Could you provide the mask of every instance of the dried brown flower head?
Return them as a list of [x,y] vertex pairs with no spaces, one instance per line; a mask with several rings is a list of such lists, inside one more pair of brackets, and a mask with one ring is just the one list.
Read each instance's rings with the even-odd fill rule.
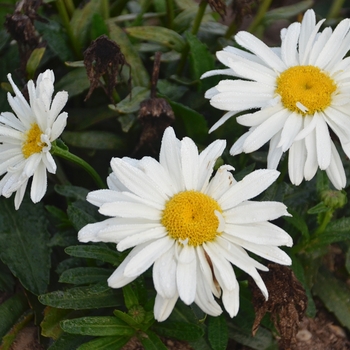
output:
[[[124,65],[128,66],[130,70],[128,84],[130,90],[131,78],[131,66],[127,63],[123,54],[120,49],[119,45],[105,35],[102,35],[93,41],[83,54],[84,58],[84,63],[90,83],[90,87],[85,100],[89,99],[93,91],[98,87],[102,87],[112,103],[114,103],[113,96],[113,90],[116,85],[122,69]],[[107,86],[101,82],[101,76],[105,76]]]
[[254,336],[259,327],[260,323],[266,312],[270,313],[275,326],[281,337],[279,344],[282,349],[289,349],[296,341],[296,335],[298,331],[299,324],[303,317],[307,307],[307,297],[301,284],[296,278],[293,272],[290,268],[276,264],[268,264],[269,271],[260,273],[269,292],[269,297],[266,301],[260,290],[251,280],[249,284],[252,290],[253,298],[253,303],[256,315],[252,330]]

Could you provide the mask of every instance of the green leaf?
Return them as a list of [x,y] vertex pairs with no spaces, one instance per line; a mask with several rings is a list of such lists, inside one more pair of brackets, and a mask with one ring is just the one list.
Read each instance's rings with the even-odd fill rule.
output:
[[122,349],[125,344],[127,344],[130,338],[129,336],[122,336],[118,337],[112,336],[114,337],[103,337],[95,339],[80,346],[77,350],[111,350]]
[[173,49],[178,52],[182,52],[185,46],[185,40],[178,33],[174,31],[164,27],[154,26],[143,26],[139,27],[129,27],[124,30],[130,35],[134,37],[142,40],[146,40],[156,42],[170,49]]
[[98,150],[120,150],[125,148],[124,140],[119,136],[112,132],[92,130],[93,131],[82,131],[78,132],[72,131],[63,131],[62,138],[68,145],[80,148],[84,148]]
[[89,190],[85,189],[86,188],[76,186],[68,185],[55,185],[54,190],[59,194],[70,199],[76,200],[80,200],[85,201],[88,193],[89,193]]
[[228,340],[228,336],[227,323],[224,314],[219,315],[221,316],[215,317],[209,316],[208,319],[208,338],[209,342],[213,349],[214,350],[225,350],[227,346]]
[[328,310],[332,312],[343,326],[350,330],[350,305],[349,300],[350,290],[348,286],[342,281],[338,279],[329,271],[322,267],[316,277],[315,283],[313,287],[313,292],[321,299]]
[[317,312],[315,303],[312,295],[311,290],[307,282],[304,269],[306,264],[303,264],[297,256],[291,255],[292,261],[292,265],[291,267],[296,277],[300,282],[305,290],[306,296],[307,294],[308,302],[306,312],[306,316],[314,318]]
[[68,216],[68,217],[75,229],[78,231],[83,227],[90,223],[93,223],[97,221],[97,220],[94,215],[96,213],[92,212],[88,212],[93,208],[91,204],[85,201],[77,201],[72,203],[68,206],[67,212]]
[[129,284],[123,287],[123,293],[125,305],[127,309],[130,309],[132,306],[140,304],[139,303],[139,302],[137,294],[132,285],[133,284]]
[[0,260],[0,291],[7,292],[11,292],[13,289],[15,284],[15,280],[9,269],[8,269],[6,265],[4,265]]
[[58,340],[54,342],[48,349],[49,350],[77,350],[79,346],[80,345],[87,342],[87,341],[91,339],[90,337],[86,336],[81,336],[65,333],[63,333]]
[[94,15],[98,14],[102,14],[101,8],[102,4],[102,0],[96,0],[92,1],[88,1],[83,8],[77,7],[74,11],[70,24],[71,29],[72,27],[74,37],[76,38],[82,47],[86,46],[88,40],[89,30],[91,26],[92,20]]
[[207,80],[200,80],[201,75],[206,72],[214,69],[215,65],[214,56],[209,52],[208,47],[204,44],[195,36],[189,32],[186,32],[186,38],[188,43],[190,47],[190,56],[191,68],[194,79],[199,81],[200,85],[202,91],[211,88],[211,81]]
[[[116,42],[120,47],[121,51],[123,54],[127,63],[131,66],[132,84],[133,86],[137,86],[148,87],[149,81],[149,77],[148,73],[143,64],[138,52],[130,41],[123,29],[117,26],[113,23],[110,23],[109,26],[110,38]],[[129,78],[129,67],[123,67],[126,68],[122,70],[122,74],[126,82]]]
[[41,335],[42,335],[48,338],[53,338],[51,339],[57,340],[60,336],[62,334],[62,330],[59,324],[59,322],[68,316],[72,311],[73,310],[65,309],[61,309],[50,307],[46,307],[44,310],[44,318],[40,325],[41,329]]
[[126,324],[134,329],[139,329],[140,327],[139,323],[132,318],[131,316],[126,313],[119,310],[114,310],[113,313],[115,316],[117,318],[124,322]]
[[311,208],[306,212],[311,215],[316,214],[327,212],[329,209],[330,208],[326,206],[324,202],[320,202],[315,206]]
[[97,316],[95,317],[86,317],[78,318],[70,320],[64,320],[60,322],[60,324],[63,330],[68,333],[75,334],[97,336],[132,336],[135,332],[135,330],[121,320],[115,317],[111,316]]
[[89,80],[87,76],[85,68],[75,68],[74,70],[70,71],[59,80],[55,86],[55,91],[63,90],[68,92],[69,98],[80,94],[89,88],[90,84]]
[[103,261],[115,265],[119,265],[121,258],[121,254],[115,250],[110,249],[106,246],[100,245],[79,245],[75,246],[66,247],[65,252],[69,255],[84,258],[95,259]]
[[36,295],[44,293],[49,282],[50,258],[51,251],[48,247],[50,237],[48,231],[48,223],[46,217],[46,212],[41,202],[35,205],[26,197],[17,211],[15,209],[11,200],[1,197],[0,200],[0,246],[3,247],[0,251],[0,258],[9,268],[13,275],[19,279],[23,287]]
[[155,323],[151,328],[159,335],[165,337],[172,337],[180,340],[189,341],[195,341],[200,338],[203,337],[204,333],[203,327],[199,325],[191,323],[187,321],[182,322],[167,320],[165,322]]
[[50,20],[48,17],[45,17],[45,22],[41,22],[37,21],[35,22],[35,26],[38,31],[46,42],[48,47],[62,62],[69,61],[74,59],[74,54],[69,44],[68,37],[62,27],[58,22]]
[[129,94],[126,98],[119,102],[116,106],[112,105],[109,105],[109,108],[118,112],[118,113],[125,114],[134,113],[139,111],[140,107],[140,103],[144,100],[148,98],[150,93],[149,89],[144,87],[137,86],[132,88],[131,95]]
[[45,47],[41,47],[43,48],[37,48],[33,50],[27,62],[26,68],[28,79],[33,79],[36,71],[39,66],[40,63],[45,52]]
[[121,305],[123,302],[121,295],[118,295],[117,291],[108,287],[108,286],[104,284],[102,285],[88,286],[72,288],[65,291],[56,291],[39,296],[39,301],[43,304],[58,308],[79,310],[84,309],[91,309],[107,307],[115,307]]
[[330,222],[324,232],[313,239],[307,244],[307,250],[313,251],[317,248],[323,247],[332,243],[350,240],[350,217],[346,217]]
[[167,350],[167,348],[162,342],[157,335],[149,330],[146,331],[146,332],[139,335],[138,338],[142,344],[145,350]]
[[295,227],[301,232],[303,236],[308,237],[309,237],[309,232],[308,227],[305,221],[302,217],[301,215],[300,215],[294,210],[290,208],[288,208],[288,212],[293,216],[291,217],[286,216],[285,215],[284,220],[290,223]]
[[113,272],[113,270],[104,268],[96,267],[77,267],[64,271],[59,278],[59,282],[64,283],[77,284],[75,285],[82,284],[90,284],[100,282],[106,282],[108,278]]
[[176,119],[176,123],[183,129],[186,136],[192,138],[195,142],[202,143],[206,140],[208,133],[208,129],[207,122],[203,115],[184,105],[183,104],[170,101],[168,101],[174,112]]
[[28,304],[26,299],[23,294],[18,294],[8,299],[0,305],[0,338],[2,338],[11,328],[14,324],[19,318],[28,308]]

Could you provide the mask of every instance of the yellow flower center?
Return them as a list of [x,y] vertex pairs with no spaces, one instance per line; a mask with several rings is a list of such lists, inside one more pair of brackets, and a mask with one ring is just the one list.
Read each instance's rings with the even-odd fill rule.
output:
[[30,129],[26,132],[26,136],[25,140],[22,145],[22,152],[25,158],[29,158],[32,154],[41,152],[43,148],[43,147],[47,146],[46,143],[41,142],[41,138],[42,132],[39,127],[36,123],[33,123]]
[[307,66],[294,66],[281,73],[277,80],[277,87],[276,91],[281,97],[284,107],[294,112],[304,115],[311,115],[318,111],[322,111],[330,105],[332,100],[332,95],[337,87],[334,81],[324,72],[314,66],[309,65]]
[[203,244],[204,242],[211,241],[218,235],[219,220],[214,211],[223,212],[219,205],[214,199],[203,193],[191,190],[193,191],[189,191],[181,192],[175,195],[166,203],[161,222],[167,230],[168,234],[174,239],[179,241],[181,243],[186,243],[193,246],[197,246]]

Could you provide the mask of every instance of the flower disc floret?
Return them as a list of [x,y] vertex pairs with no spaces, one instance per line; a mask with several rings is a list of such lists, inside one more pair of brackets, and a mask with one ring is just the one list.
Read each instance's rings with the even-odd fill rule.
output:
[[312,115],[316,112],[324,111],[332,103],[332,94],[336,91],[337,87],[333,79],[330,78],[328,74],[322,71],[317,67],[309,65],[307,66],[294,66],[282,72],[277,79],[277,87],[276,91],[281,97],[282,105],[291,111],[304,115]]
[[192,246],[197,246],[202,244],[205,242],[214,240],[218,233],[219,219],[215,213],[216,211],[222,213],[222,210],[219,205],[214,199],[203,193],[195,191],[185,191],[175,195],[166,203],[161,222],[167,230],[168,234],[174,239],[179,241],[180,243],[185,242]]
[[22,148],[22,152],[25,158],[29,158],[32,154],[41,152],[43,148],[47,146],[47,144],[41,141],[41,135],[43,134],[39,126],[35,123],[34,122],[31,127],[25,134],[25,140],[23,143]]

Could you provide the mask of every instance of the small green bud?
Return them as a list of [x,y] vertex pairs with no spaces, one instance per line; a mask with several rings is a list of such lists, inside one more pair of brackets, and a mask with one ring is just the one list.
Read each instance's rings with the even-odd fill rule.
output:
[[327,190],[325,190],[321,192],[321,198],[326,206],[330,208],[335,209],[342,208],[347,202],[347,196],[345,191]]
[[139,305],[134,305],[128,310],[128,314],[139,324],[143,322],[145,318],[145,311],[143,307]]

